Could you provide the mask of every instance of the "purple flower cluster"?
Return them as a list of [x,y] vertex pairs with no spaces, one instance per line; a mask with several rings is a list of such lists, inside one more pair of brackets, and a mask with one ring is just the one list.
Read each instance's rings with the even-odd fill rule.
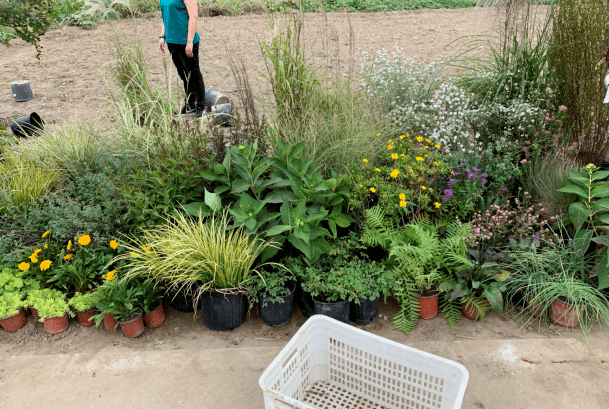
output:
[[446,189],[443,196],[441,196],[441,200],[445,202],[450,201],[456,201],[460,198],[474,198],[482,196],[485,190],[487,183],[488,174],[481,171],[481,169],[472,167],[467,169],[464,165],[459,165],[459,171],[452,172],[452,173],[447,180]]

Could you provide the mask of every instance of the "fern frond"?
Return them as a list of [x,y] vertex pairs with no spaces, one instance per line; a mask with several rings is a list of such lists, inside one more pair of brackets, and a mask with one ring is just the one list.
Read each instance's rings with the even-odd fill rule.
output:
[[448,301],[444,300],[440,304],[440,309],[445,315],[445,317],[451,328],[458,323],[462,316],[461,311],[461,306],[459,300]]
[[485,316],[486,312],[491,310],[490,304],[487,300],[479,298],[470,297],[462,298],[462,302],[465,304],[465,308],[473,308],[476,314],[476,320],[480,320],[482,322]]
[[378,205],[372,208],[364,210],[365,218],[365,224],[359,241],[366,245],[373,246],[380,245],[386,250],[395,235],[393,223],[384,216],[386,216],[383,210]]
[[413,282],[403,278],[397,280],[394,292],[394,296],[400,305],[400,310],[393,318],[394,324],[397,329],[403,332],[407,335],[416,327],[416,323],[419,317],[420,305],[414,295],[417,291],[416,286]]

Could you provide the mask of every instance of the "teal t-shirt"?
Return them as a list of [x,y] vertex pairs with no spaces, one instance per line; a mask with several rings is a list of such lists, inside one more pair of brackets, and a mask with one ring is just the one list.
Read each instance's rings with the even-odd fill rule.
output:
[[[160,6],[162,14],[162,18],[165,29],[165,43],[182,44],[187,45],[188,31],[188,26],[189,18],[187,10],[183,0],[160,0]],[[196,43],[201,39],[196,31],[192,44]]]

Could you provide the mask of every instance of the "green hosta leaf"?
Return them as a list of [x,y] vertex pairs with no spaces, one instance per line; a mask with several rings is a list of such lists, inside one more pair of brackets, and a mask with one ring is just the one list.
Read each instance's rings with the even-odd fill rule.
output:
[[567,193],[576,194],[582,198],[587,200],[588,198],[588,192],[582,188],[573,184],[569,184],[557,190],[560,192]]
[[195,216],[199,216],[200,213],[203,218],[212,214],[212,210],[210,209],[208,205],[203,202],[194,202],[182,205],[183,209],[190,215]]
[[602,180],[607,178],[608,176],[609,178],[609,171],[598,171],[593,173],[592,178],[594,180]]
[[267,233],[268,236],[275,236],[292,229],[292,226],[286,225],[276,225],[269,229]]
[[586,208],[584,204],[580,202],[577,202],[570,205],[568,212],[569,218],[573,224],[576,230],[579,230],[583,224],[588,218],[592,211]]
[[609,196],[609,184],[604,183],[592,189],[592,197],[599,198],[605,198]]
[[482,295],[482,296],[488,300],[491,305],[491,309],[492,308],[497,311],[502,311],[503,309],[503,300],[502,295],[500,291],[491,291],[485,290]]

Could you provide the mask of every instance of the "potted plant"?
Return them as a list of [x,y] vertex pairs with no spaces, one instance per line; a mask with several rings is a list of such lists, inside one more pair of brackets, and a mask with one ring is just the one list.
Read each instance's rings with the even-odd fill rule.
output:
[[250,308],[257,301],[259,301],[262,321],[267,325],[278,327],[287,324],[290,319],[296,286],[295,277],[283,265],[275,264],[270,264],[260,269],[260,275],[251,275],[247,280],[246,285],[250,292]]
[[266,241],[259,236],[245,233],[245,227],[229,229],[229,218],[226,212],[205,219],[201,217],[195,218],[178,213],[167,217],[167,223],[144,230],[141,242],[134,238],[132,245],[127,245],[131,255],[124,257],[127,276],[153,277],[169,287],[180,289],[196,284],[195,305],[199,302],[205,324],[212,330],[225,331],[236,328],[244,322],[248,307],[245,284],[250,274],[257,273],[254,264],[261,252],[276,244]]
[[30,291],[27,296],[26,303],[30,310],[36,322],[40,322],[40,316],[37,309],[36,305],[41,303],[48,299],[60,297],[63,297],[63,293],[61,291],[54,289],[47,288],[43,289],[39,289]]
[[[382,263],[367,261],[365,259],[358,259],[353,261],[347,268],[352,270],[352,276],[355,280],[355,287],[356,298],[351,302],[350,309],[350,314],[352,321],[363,325],[371,323],[378,318],[379,310],[379,301],[381,294],[387,296],[388,292],[394,285],[392,272],[386,269]],[[364,257],[365,253],[360,255]]]
[[446,293],[444,298],[446,302],[460,300],[463,316],[475,320],[484,318],[486,312],[492,309],[499,311],[503,311],[503,298],[502,294],[506,289],[506,280],[510,277],[510,273],[501,267],[503,266],[496,262],[487,261],[479,250],[467,249],[471,258],[460,256],[451,257],[456,264],[462,266],[454,274],[454,276],[441,283],[439,290]]
[[100,312],[93,317],[97,326],[103,321],[107,329],[110,329],[106,321],[108,316],[114,319],[116,323],[112,329],[120,326],[125,336],[129,338],[134,338],[139,336],[144,330],[143,315],[143,311],[140,306],[143,293],[140,287],[140,283],[132,278],[126,277],[120,280],[115,277],[116,272],[114,271],[107,274],[104,284],[97,289],[95,298],[97,302],[96,306]]
[[303,280],[305,277],[306,262],[300,257],[286,257],[283,261],[287,269],[292,272],[296,278],[296,287],[294,296],[295,300],[294,302],[300,307],[301,311],[306,318],[311,317],[315,312],[315,307],[312,295],[311,294],[303,290]]
[[65,295],[57,291],[53,291],[50,296],[46,297],[35,298],[30,301],[32,306],[36,308],[40,317],[39,321],[44,323],[44,327],[46,332],[52,335],[55,335],[65,331],[68,327],[68,317],[74,315],[70,310],[69,306],[65,299]]
[[94,309],[95,300],[94,295],[90,293],[81,294],[80,292],[76,292],[72,298],[68,301],[68,305],[73,308],[76,312],[76,316],[81,326],[86,327],[90,327],[94,325],[94,323],[91,319],[95,314],[95,307]]
[[16,332],[27,324],[27,320],[23,309],[26,305],[21,294],[17,292],[5,292],[0,295],[0,325],[7,332],[12,333]]
[[576,236],[572,239],[547,242],[538,249],[534,248],[515,250],[511,251],[513,272],[512,277],[508,283],[508,294],[513,300],[519,294],[525,293],[529,301],[522,311],[534,315],[539,312],[542,318],[547,318],[556,325],[572,328],[578,326],[585,330],[595,324],[609,325],[609,311],[607,295],[598,289],[592,272],[594,264],[595,254],[585,254],[590,241],[590,236]]
[[165,321],[165,316],[162,301],[164,287],[160,286],[153,277],[150,277],[144,280],[140,286],[142,293],[142,299],[141,301],[144,312],[144,321],[149,328],[156,328],[161,326]]

